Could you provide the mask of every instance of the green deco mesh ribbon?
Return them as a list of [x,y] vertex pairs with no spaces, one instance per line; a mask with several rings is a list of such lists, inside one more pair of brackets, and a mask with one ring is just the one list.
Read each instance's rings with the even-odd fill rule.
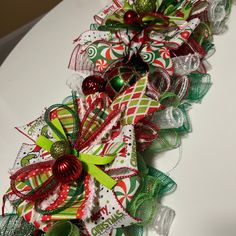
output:
[[21,217],[15,214],[8,214],[4,216],[5,217],[0,216],[0,236],[28,236],[30,235],[36,230],[34,226],[28,223]]
[[46,236],[80,236],[80,232],[78,227],[74,224],[69,221],[60,221],[53,225],[45,235]]
[[173,191],[174,191],[177,185],[172,179],[160,171],[152,167],[147,166],[142,156],[138,153],[138,166],[141,173],[141,184],[137,192],[132,200],[127,207],[128,211],[135,217],[141,219],[140,223],[123,228],[118,229],[115,236],[143,236],[144,228],[142,227],[152,224],[155,219],[156,213],[159,209],[158,208],[158,203],[164,195]]
[[[139,155],[138,158],[139,163],[139,167],[142,173],[141,176],[141,183],[139,189],[130,203],[128,207],[129,212],[135,217],[142,220],[136,225],[141,226],[145,226],[152,223],[156,214],[156,211],[158,211],[157,202],[161,200],[164,195],[172,191],[176,188],[176,183],[170,178],[163,173],[156,169],[152,167],[147,167],[141,155]],[[140,232],[142,230],[138,229],[136,230]]]
[[156,155],[156,153],[158,153],[169,150],[174,149],[180,146],[181,141],[180,137],[178,133],[175,129],[164,129],[166,130],[161,130],[157,139],[153,141],[152,145],[146,150],[143,152],[143,156],[144,154],[148,159],[148,157]]
[[166,106],[167,107],[173,106],[174,107],[178,107],[180,103],[180,99],[179,99],[178,95],[174,94],[176,93],[168,92],[164,92],[166,93],[161,94],[160,98],[160,102],[161,104]]
[[184,103],[182,103],[178,108],[182,111],[183,117],[183,125],[180,127],[176,129],[176,132],[181,135],[187,134],[187,133],[191,132],[192,129],[191,126],[190,118],[189,117],[188,112],[191,107],[191,104],[186,102]]
[[209,57],[214,54],[215,50],[215,46],[211,41],[207,40],[203,42],[202,45],[202,46],[207,53],[208,53],[208,57]]
[[162,172],[150,166],[148,168],[149,170],[148,175],[152,176],[154,178],[158,179],[160,181],[161,185],[160,189],[157,196],[158,198],[159,199],[163,197],[165,195],[169,193],[170,193],[175,190],[177,186],[175,182],[168,176],[166,175]]
[[211,78],[209,74],[193,73],[191,74],[188,75],[188,76],[190,80],[190,86],[188,94],[186,98],[187,100],[191,102],[200,103],[209,90],[212,84],[211,82]]
[[131,225],[133,226],[126,227],[121,229],[121,228],[118,229],[115,236],[125,236],[123,235],[128,236],[143,236],[144,230],[142,226],[136,225]]

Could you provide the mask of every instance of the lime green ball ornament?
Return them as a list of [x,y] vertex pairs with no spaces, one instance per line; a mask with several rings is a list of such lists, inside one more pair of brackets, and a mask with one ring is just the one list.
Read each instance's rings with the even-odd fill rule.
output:
[[155,12],[156,10],[156,0],[136,0],[134,4],[135,6],[135,8],[139,15],[145,14],[146,13]]
[[54,159],[58,159],[60,157],[71,153],[71,149],[69,143],[65,141],[61,140],[63,141],[57,141],[54,143],[53,144],[50,149],[50,153],[51,155]]

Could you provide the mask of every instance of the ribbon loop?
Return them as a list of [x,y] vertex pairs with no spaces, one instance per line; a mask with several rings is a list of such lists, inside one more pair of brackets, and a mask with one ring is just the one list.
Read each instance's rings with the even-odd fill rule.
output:
[[116,185],[117,181],[116,181],[107,174],[104,171],[94,165],[105,165],[110,163],[114,160],[115,156],[104,156],[104,157],[93,155],[82,153],[81,152],[78,158],[83,164],[83,168],[92,176],[98,181],[109,189],[111,189]]

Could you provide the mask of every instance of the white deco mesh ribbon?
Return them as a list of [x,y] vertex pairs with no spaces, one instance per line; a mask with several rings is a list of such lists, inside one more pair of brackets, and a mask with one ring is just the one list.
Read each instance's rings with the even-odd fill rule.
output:
[[72,74],[71,77],[70,75],[66,81],[66,85],[73,91],[77,92],[77,95],[82,98],[84,97],[84,94],[82,90],[82,85],[83,81],[86,77],[90,75],[90,73],[79,73],[81,74],[77,73],[76,74]]
[[212,25],[212,30],[214,34],[219,34],[224,33],[227,29],[226,23],[230,10],[228,9],[226,9],[227,4],[229,4],[229,0],[210,0],[209,3],[208,14],[208,18]]
[[154,220],[153,226],[152,226],[155,230],[159,236],[167,236],[169,232],[170,228],[175,216],[175,211],[168,207],[161,204],[158,204],[157,207],[158,208],[156,217]]
[[190,55],[176,57],[172,59],[174,64],[174,67],[175,75],[181,76],[190,74],[191,72],[195,71],[199,68],[200,64],[200,58],[199,54],[195,53],[196,54],[188,54]]
[[180,109],[172,107],[169,107],[164,110],[154,113],[151,119],[151,121],[157,125],[160,129],[165,129],[178,128],[182,126],[184,121],[184,115],[182,111]]

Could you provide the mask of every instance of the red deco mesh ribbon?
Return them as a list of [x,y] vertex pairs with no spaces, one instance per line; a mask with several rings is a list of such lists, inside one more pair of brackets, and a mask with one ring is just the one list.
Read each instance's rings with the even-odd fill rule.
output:
[[157,138],[159,132],[159,128],[154,124],[146,119],[142,119],[140,122],[135,125],[135,131],[136,141],[138,145],[137,146],[138,151],[143,151],[151,145],[153,141]]
[[202,58],[204,58],[206,56],[206,52],[202,46],[196,41],[192,38],[190,37],[186,43],[181,46],[181,47],[174,51],[171,51],[172,57],[178,56],[182,56],[190,54],[198,53],[201,57]]

